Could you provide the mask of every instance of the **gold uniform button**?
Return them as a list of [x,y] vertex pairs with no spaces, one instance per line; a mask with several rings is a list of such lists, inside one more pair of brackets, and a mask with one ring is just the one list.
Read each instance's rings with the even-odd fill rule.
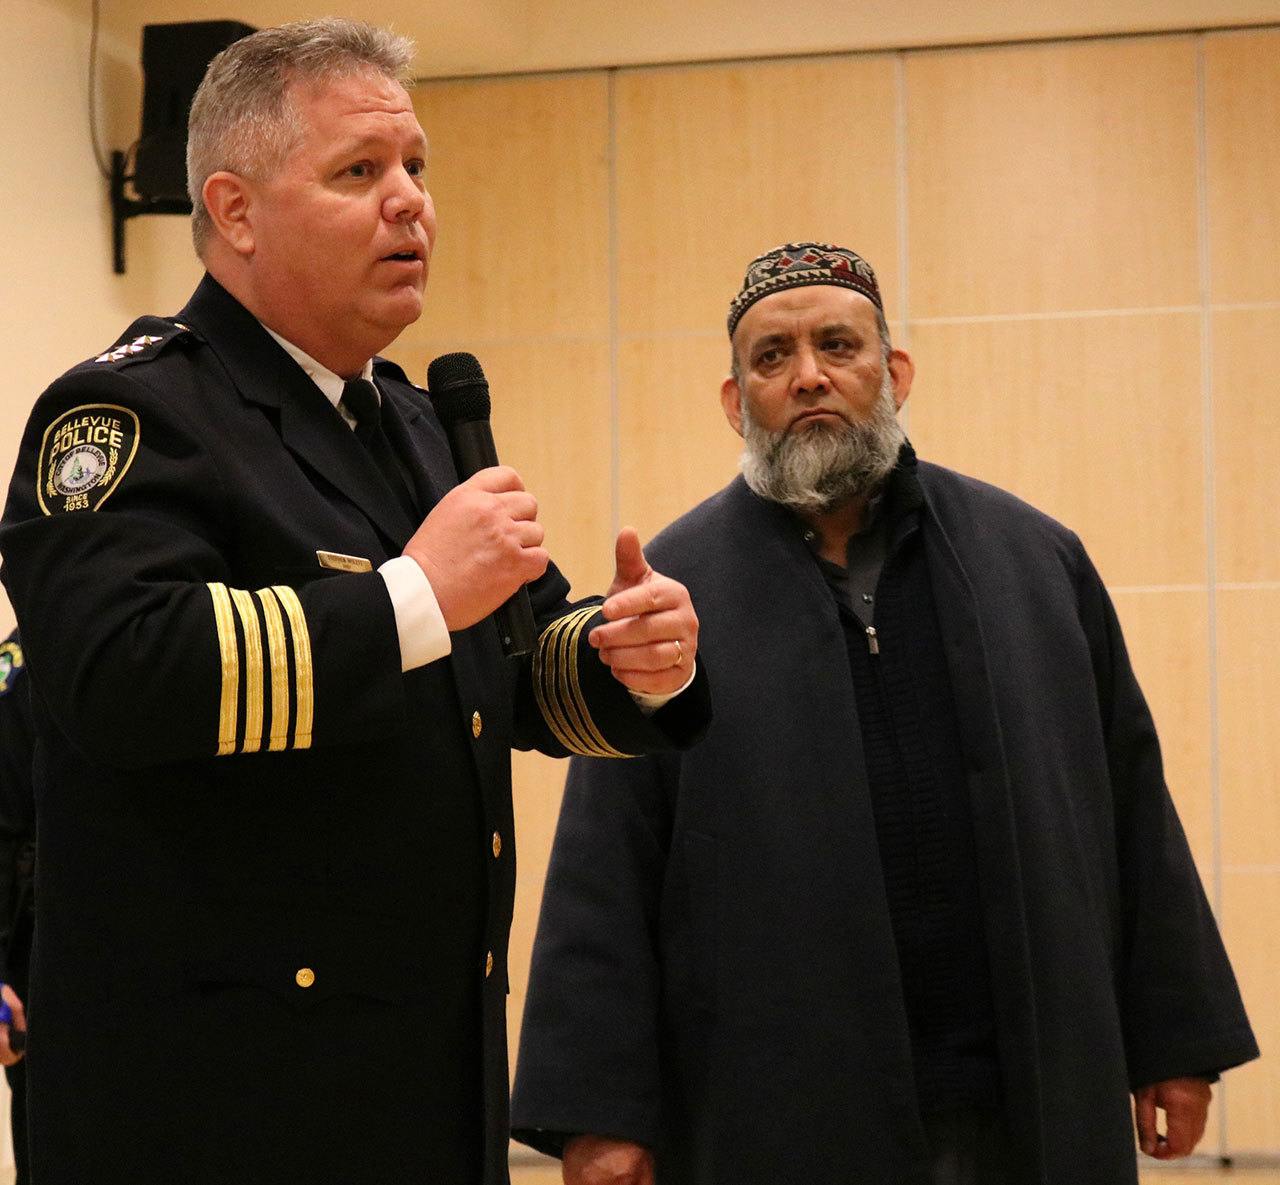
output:
[[298,986],[305,989],[311,987],[315,981],[315,973],[310,967],[303,967],[298,970],[295,975],[295,980]]
[[495,859],[499,859],[502,849],[502,841],[499,831],[494,831],[492,839],[492,852]]
[[479,738],[483,729],[483,722],[481,714],[478,710],[473,712],[471,720],[471,725],[473,737]]
[[488,978],[492,972],[494,964],[494,957],[492,951],[489,951],[486,956],[485,973],[485,977]]

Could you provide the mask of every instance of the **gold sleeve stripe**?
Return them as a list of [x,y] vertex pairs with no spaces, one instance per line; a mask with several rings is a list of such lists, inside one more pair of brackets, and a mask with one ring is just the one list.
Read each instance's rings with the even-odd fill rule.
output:
[[540,634],[534,661],[533,681],[537,703],[544,718],[558,740],[571,753],[590,755],[585,739],[578,735],[563,710],[557,694],[555,650],[558,638],[581,611],[579,610],[556,620]]
[[561,685],[567,703],[575,707],[582,729],[602,758],[625,758],[626,754],[609,745],[591,717],[591,711],[577,676],[577,657],[579,653],[579,640],[588,623],[598,611],[598,607],[592,606],[581,610],[581,615],[566,633],[562,643],[566,652],[567,663],[561,663]]
[[[260,752],[264,742],[266,665],[270,663],[271,715],[267,748],[278,752],[289,747],[291,683],[289,642],[286,636],[285,615],[289,622],[297,705],[293,742],[295,748],[303,749],[311,746],[314,715],[314,678],[311,645],[304,611],[295,591],[283,585],[260,589],[255,594],[218,583],[209,583],[222,666],[218,750],[219,757],[237,752],[241,667],[238,647],[237,616],[244,639],[245,720],[242,753]],[[267,640],[265,663],[261,636],[264,626]]]
[[568,652],[568,670],[566,674],[562,665],[561,681],[567,695],[576,705],[582,724],[591,740],[598,749],[601,756],[623,758],[629,756],[609,745],[595,723],[581,688],[578,673],[578,665],[580,650],[579,639],[588,621],[597,613],[597,608],[593,607],[588,611],[583,609],[583,616],[572,628],[571,635],[566,641]]
[[257,609],[251,593],[238,589],[231,589],[230,593],[238,613],[245,641],[245,728],[242,753],[253,753],[259,750],[262,742],[264,713],[264,674],[261,635]]
[[235,623],[228,588],[221,583],[209,583],[221,659],[221,691],[217,756],[235,753],[238,718],[239,666]]
[[608,744],[593,721],[580,687],[578,675],[578,653],[582,631],[599,610],[595,605],[573,611],[552,623],[540,636],[533,678],[536,699],[544,717],[555,736],[570,752],[584,756],[621,757],[627,756]]
[[545,628],[539,637],[533,660],[533,682],[535,697],[539,710],[556,737],[570,752],[578,752],[581,743],[569,734],[568,725],[559,711],[558,706],[552,699],[553,687],[549,680],[551,665],[547,660],[548,651],[556,635],[566,619],[561,617]]
[[288,743],[289,697],[288,662],[285,641],[283,620],[276,597],[271,589],[259,589],[256,594],[261,602],[265,621],[272,680],[272,706],[269,751],[280,751],[286,748]]
[[556,697],[563,715],[569,722],[581,747],[580,751],[588,755],[604,756],[593,743],[587,722],[583,720],[579,705],[572,693],[570,679],[570,664],[575,656],[580,632],[585,620],[596,612],[594,608],[577,610],[568,616],[563,627],[552,641],[551,669],[555,684]]
[[273,586],[272,590],[279,598],[288,616],[292,638],[297,700],[297,715],[294,733],[294,748],[307,749],[311,743],[314,713],[314,677],[309,632],[304,611],[296,592],[287,586]]

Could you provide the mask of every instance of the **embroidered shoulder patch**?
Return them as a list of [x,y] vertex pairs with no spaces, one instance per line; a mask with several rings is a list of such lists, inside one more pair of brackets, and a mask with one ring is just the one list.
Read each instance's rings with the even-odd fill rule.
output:
[[83,510],[97,510],[118,485],[131,465],[137,450],[140,432],[137,415],[126,408],[109,404],[88,404],[66,411],[50,424],[42,440],[37,478],[37,495],[44,514],[51,515]]
[[20,645],[13,641],[6,641],[0,644],[0,696],[11,691],[13,674],[24,666],[24,658]]

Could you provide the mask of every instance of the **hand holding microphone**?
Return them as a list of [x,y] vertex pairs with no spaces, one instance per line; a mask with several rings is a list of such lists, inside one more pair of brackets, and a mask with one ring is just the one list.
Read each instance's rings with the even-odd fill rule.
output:
[[464,629],[496,612],[505,654],[527,653],[535,643],[534,623],[525,584],[541,576],[549,563],[542,526],[536,522],[537,504],[514,469],[499,465],[489,423],[490,404],[487,381],[477,360],[469,354],[452,354],[433,360],[428,371],[428,385],[436,411],[446,431],[461,483],[440,500],[405,547],[405,553],[419,563],[431,584],[449,630]]
[[[463,629],[494,613],[506,655],[529,654],[537,640],[526,584],[542,575],[549,562],[542,527],[536,522],[537,504],[513,469],[499,465],[489,423],[490,403],[488,384],[476,358],[461,352],[436,358],[428,368],[428,386],[436,412],[445,430],[461,482],[439,502],[404,549],[426,572],[449,630]],[[601,610],[606,623],[593,629],[588,640],[617,679],[635,693],[668,696],[683,688],[694,668],[698,638],[698,620],[685,585],[654,571],[646,561],[636,531],[624,527],[616,542],[616,573]]]

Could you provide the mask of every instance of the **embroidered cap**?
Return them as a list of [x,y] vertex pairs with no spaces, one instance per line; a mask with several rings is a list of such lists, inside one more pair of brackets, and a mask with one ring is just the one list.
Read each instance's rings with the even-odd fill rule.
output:
[[759,256],[748,266],[742,287],[731,303],[728,316],[728,330],[731,337],[745,311],[758,300],[777,291],[808,285],[831,285],[849,288],[865,296],[883,313],[883,304],[875,274],[870,265],[852,250],[831,244],[806,242],[782,245]]

